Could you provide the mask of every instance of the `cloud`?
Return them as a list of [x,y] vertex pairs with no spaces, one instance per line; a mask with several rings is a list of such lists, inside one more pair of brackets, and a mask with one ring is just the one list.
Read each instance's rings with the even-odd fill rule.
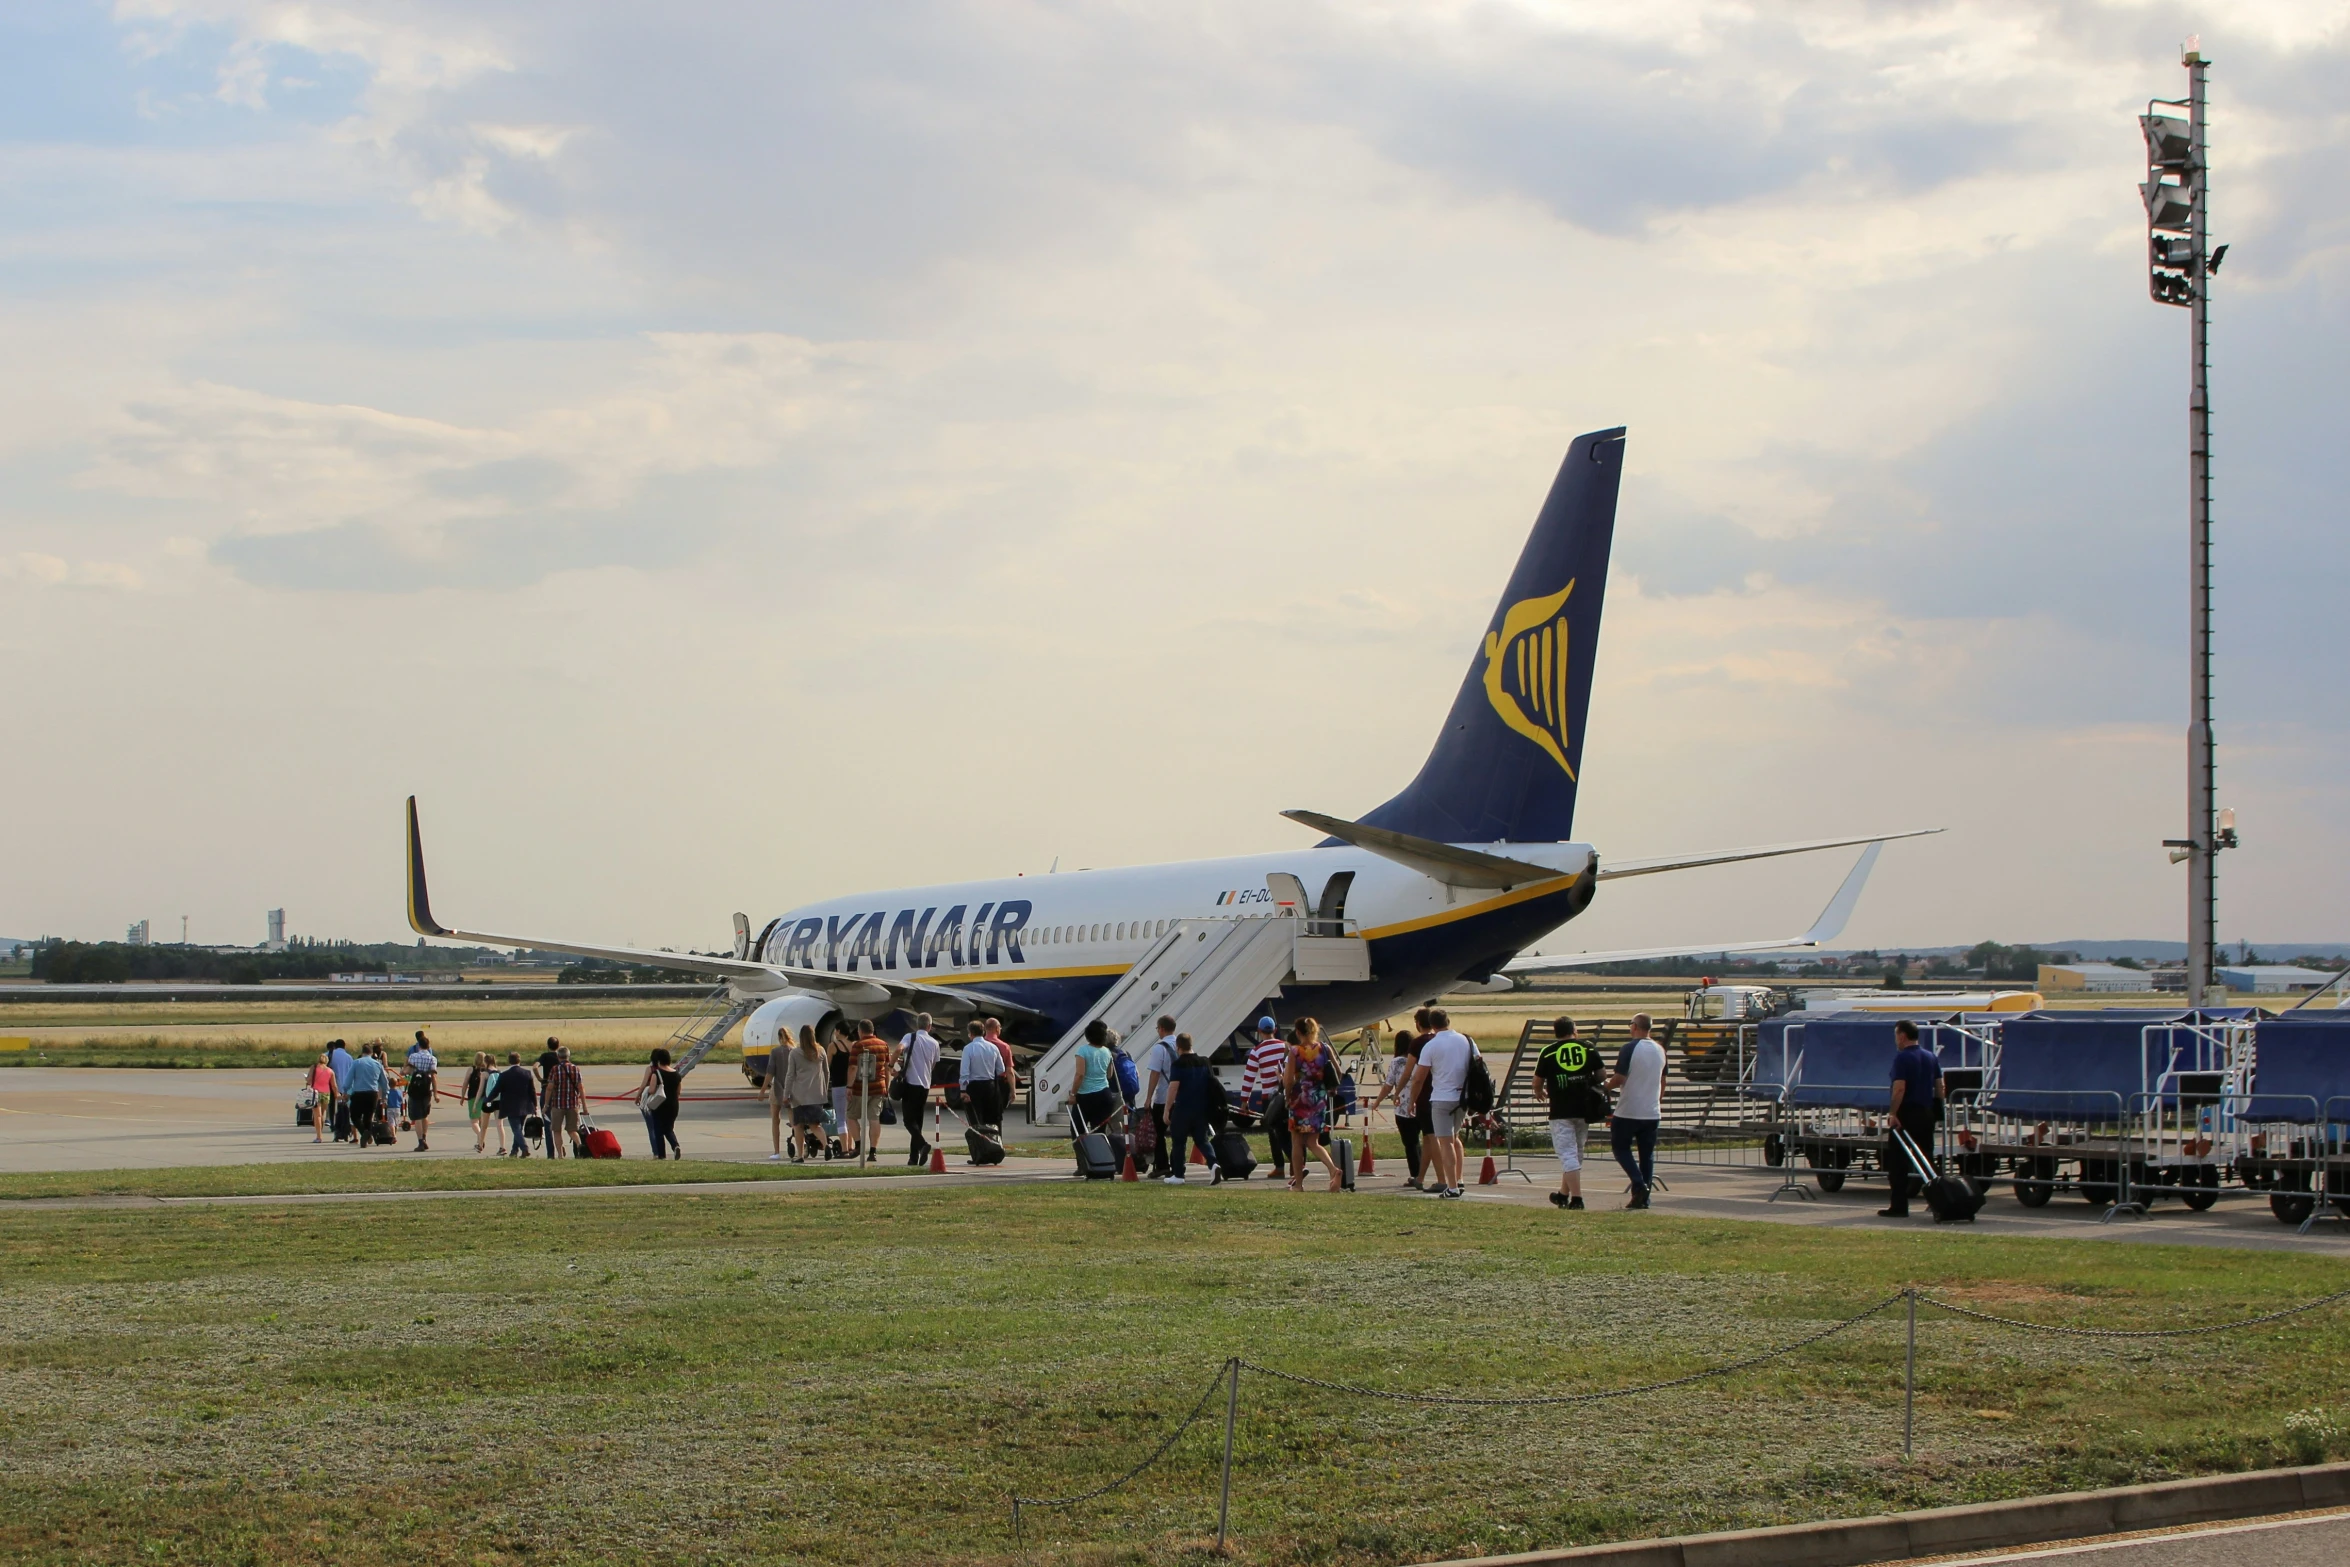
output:
[[12,557],[0,556],[0,581],[13,577],[47,586],[117,592],[135,592],[145,586],[141,575],[131,568],[117,562],[90,560],[73,561],[37,551],[23,551]]

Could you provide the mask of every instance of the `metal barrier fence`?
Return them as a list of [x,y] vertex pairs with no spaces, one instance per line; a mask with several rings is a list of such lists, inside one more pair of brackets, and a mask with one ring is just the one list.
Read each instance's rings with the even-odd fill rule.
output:
[[1411,1392],[1319,1378],[1264,1366],[1237,1356],[1226,1358],[1185,1418],[1141,1461],[1109,1482],[1069,1496],[1053,1498],[1009,1496],[1015,1544],[1025,1545],[1024,1514],[1030,1510],[1070,1508],[1120,1491],[1160,1462],[1206,1411],[1219,1388],[1225,1392],[1225,1421],[1220,1473],[1216,1549],[1222,1553],[1228,1545],[1234,1456],[1239,1421],[1241,1374],[1372,1400],[1480,1409],[1582,1406],[1666,1391],[1752,1369],[1839,1336],[1899,1305],[1905,1305],[1903,1457],[1913,1455],[1918,1311],[1921,1306],[1994,1327],[2093,1340],[2159,1340],[2223,1334],[2291,1319],[2350,1299],[2349,1288],[2281,1309],[2230,1322],[2169,1329],[2136,1329],[2077,1327],[2001,1316],[1949,1302],[1909,1286],[1826,1328],[1781,1346],[1672,1378],[1590,1393],[1520,1396],[1493,1396]]

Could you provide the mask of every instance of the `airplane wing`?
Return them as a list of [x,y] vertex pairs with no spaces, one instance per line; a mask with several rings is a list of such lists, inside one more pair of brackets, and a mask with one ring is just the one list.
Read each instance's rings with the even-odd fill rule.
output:
[[1603,860],[1596,879],[1606,880],[1811,852],[1863,844],[1874,844],[1939,833],[1944,829],[1936,828],[1825,840],[1815,840],[1745,848],[1702,855],[1608,862]]
[[1502,972],[1516,974],[1672,957],[1815,948],[1835,939],[1846,925],[1882,848],[1882,840],[1871,840],[1818,919],[1802,934],[1781,938],[1679,945],[1666,947],[1518,958],[1502,966]]
[[663,950],[577,943],[466,930],[440,925],[431,913],[415,796],[407,800],[407,888],[409,925],[422,935],[489,945],[563,952],[610,961],[704,974],[726,980],[743,992],[793,989],[814,990],[847,1004],[878,1005],[892,1000],[947,1010],[1037,1015],[1032,1009],[980,991],[912,982],[886,975],[869,977],[787,967],[746,958],[724,958]]
[[1409,867],[1440,882],[1454,887],[1506,889],[1521,885],[1569,877],[1571,873],[1529,862],[1483,852],[1306,810],[1282,810],[1285,817]]

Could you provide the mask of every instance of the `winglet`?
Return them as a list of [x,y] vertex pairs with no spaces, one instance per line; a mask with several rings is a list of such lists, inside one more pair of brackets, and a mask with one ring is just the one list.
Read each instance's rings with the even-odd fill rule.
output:
[[412,794],[406,803],[408,919],[411,928],[422,935],[437,936],[448,934],[446,929],[435,921],[430,910],[416,800]]
[[1879,840],[1867,845],[1819,918],[1801,939],[1804,944],[1819,946],[1836,939],[1848,921],[1883,846]]

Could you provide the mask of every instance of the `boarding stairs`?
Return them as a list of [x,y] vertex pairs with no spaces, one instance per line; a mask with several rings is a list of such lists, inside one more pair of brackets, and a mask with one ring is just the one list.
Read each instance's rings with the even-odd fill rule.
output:
[[767,998],[760,996],[737,998],[729,986],[721,986],[711,992],[694,1014],[682,1022],[667,1042],[675,1068],[682,1075],[689,1073],[726,1039],[729,1034]]
[[1068,1031],[1037,1059],[1030,1073],[1032,1125],[1059,1122],[1077,1067],[1076,1052],[1092,1022],[1104,1021],[1135,1057],[1154,1037],[1157,1017],[1172,1016],[1179,1032],[1191,1034],[1199,1055],[1210,1055],[1287,986],[1366,981],[1370,978],[1368,943],[1342,922],[1304,919],[1286,913],[1178,920]]

